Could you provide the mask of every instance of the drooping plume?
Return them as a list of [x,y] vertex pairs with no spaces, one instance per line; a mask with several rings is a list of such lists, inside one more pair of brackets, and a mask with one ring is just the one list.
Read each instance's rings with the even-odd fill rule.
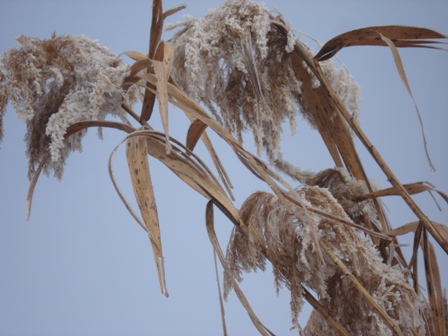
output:
[[121,106],[122,101],[136,101],[136,89],[131,90],[126,93],[121,89],[122,82],[129,72],[129,66],[124,63],[110,50],[85,36],[54,36],[44,41],[38,38],[23,36],[17,37],[18,47],[9,50],[0,56],[0,124],[9,97],[19,117],[27,123],[27,132],[25,137],[29,159],[29,177],[32,176],[37,166],[48,151],[52,155],[43,168],[48,175],[51,169],[59,179],[62,175],[65,161],[71,150],[82,150],[81,139],[86,131],[80,131],[64,139],[67,127],[81,121],[104,120],[108,114],[120,117],[124,122],[127,116]]
[[[308,105],[313,103],[306,100],[302,94],[304,79],[310,90],[319,87],[320,83],[303,61],[301,66],[307,69],[299,75],[305,78],[299,78],[292,65],[291,55],[297,44],[301,45],[311,59],[313,54],[310,48],[295,37],[291,29],[280,14],[271,12],[261,4],[248,0],[239,1],[229,0],[220,7],[210,11],[205,17],[196,19],[187,16],[186,21],[169,26],[168,29],[181,28],[171,40],[175,47],[175,58],[172,70],[173,76],[182,89],[192,98],[204,104],[221,124],[242,142],[242,133],[247,130],[251,130],[260,155],[265,150],[271,163],[283,172],[303,182],[311,176],[283,160],[280,148],[280,138],[283,122],[288,119],[294,133],[296,118],[299,112],[316,128],[318,127]],[[345,67],[337,69],[331,61],[322,63],[323,70],[333,88],[356,117],[358,113],[359,103],[359,88]]]

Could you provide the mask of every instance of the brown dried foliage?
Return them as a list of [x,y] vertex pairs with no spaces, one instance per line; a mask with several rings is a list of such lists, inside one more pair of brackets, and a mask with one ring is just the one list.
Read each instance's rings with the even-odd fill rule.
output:
[[[448,323],[446,298],[443,293],[436,256],[428,237],[428,231],[441,247],[448,252],[447,226],[430,221],[409,195],[423,191],[435,191],[447,202],[448,196],[427,183],[401,184],[359,126],[357,86],[345,68],[336,69],[330,59],[342,48],[351,45],[386,45],[392,50],[398,71],[409,89],[396,47],[424,46],[446,36],[424,28],[393,26],[370,27],[343,34],[329,41],[315,56],[309,47],[295,37],[283,17],[250,0],[228,1],[202,19],[193,19],[174,25],[182,27],[169,42],[160,41],[164,19],[184,6],[163,12],[161,0],[154,0],[149,53],[126,52],[137,61],[129,68],[105,48],[85,38],[55,37],[43,41],[26,37],[19,38],[20,48],[7,51],[0,60],[0,141],[3,134],[2,118],[9,98],[28,127],[26,138],[32,178],[29,195],[30,202],[40,172],[52,168],[59,178],[69,150],[80,148],[80,137],[88,127],[111,127],[130,134],[122,141],[128,143],[127,155],[132,183],[143,220],[132,210],[115,181],[112,166],[113,151],[110,158],[109,170],[113,183],[126,206],[148,235],[152,245],[162,292],[167,295],[160,231],[147,154],[162,162],[185,183],[208,200],[206,219],[209,236],[225,270],[225,294],[234,289],[261,335],[273,335],[258,319],[238,286],[242,273],[258,269],[265,270],[266,260],[271,261],[277,290],[285,286],[291,291],[291,310],[293,326],[298,326],[297,318],[305,299],[315,308],[303,332],[307,335],[324,334],[400,335],[409,334],[445,335]],[[321,135],[336,166],[318,173],[303,171],[283,159],[279,148],[283,122],[289,119],[292,130],[298,113],[302,114]],[[273,193],[256,192],[247,198],[239,211],[232,203],[230,180],[206,132],[207,127],[222,138],[246,168],[270,187]],[[392,194],[402,196],[419,221],[395,229],[387,222],[378,198]],[[391,182],[393,187],[378,191],[367,177],[354,146],[353,134],[359,138]],[[168,135],[168,102],[184,111],[191,122],[185,146]],[[213,205],[217,206],[235,226],[224,259],[213,229]],[[252,132],[259,151],[266,151],[271,166],[301,182],[301,187],[293,188],[268,165],[242,147],[242,133],[247,130]],[[416,263],[419,247],[424,255],[428,302],[420,294]],[[414,232],[413,256],[407,263],[397,243],[397,235]],[[203,140],[220,177],[220,181],[193,151],[198,140]],[[157,97],[162,116],[164,133],[154,131],[149,123]],[[145,89],[142,111],[138,116],[131,107],[141,86]],[[122,118],[122,123],[104,121],[106,110]],[[140,124],[134,128],[127,120],[127,114]],[[198,103],[203,103],[216,119],[211,117]]]

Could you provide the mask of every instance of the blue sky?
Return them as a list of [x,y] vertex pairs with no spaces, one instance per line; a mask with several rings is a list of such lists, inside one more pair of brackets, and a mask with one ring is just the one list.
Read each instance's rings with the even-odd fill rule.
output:
[[[157,161],[150,160],[160,216],[169,298],[165,298],[160,292],[151,249],[147,236],[133,220],[115,193],[107,172],[107,160],[111,151],[125,134],[104,129],[104,140],[100,140],[92,129],[83,142],[84,152],[71,154],[62,181],[42,176],[37,184],[30,221],[26,221],[27,165],[24,141],[25,128],[10,105],[4,121],[5,135],[0,151],[0,335],[215,335],[220,333],[220,316],[212,249],[205,229],[204,216],[206,200],[186,186]],[[432,175],[425,158],[418,119],[412,103],[396,71],[390,51],[385,48],[355,47],[340,51],[339,57],[362,87],[361,123],[367,135],[403,183],[428,180],[444,191],[448,192],[448,114],[446,110],[448,103],[448,59],[445,51],[409,49],[400,51],[411,87],[422,114],[430,153],[437,170]],[[15,38],[21,34],[48,38],[54,30],[59,34],[85,34],[118,54],[130,50],[147,52],[152,1],[101,1],[0,0],[0,53],[16,45]],[[323,43],[332,37],[348,30],[374,25],[395,24],[423,26],[448,34],[448,1],[264,1],[268,8],[277,7],[296,30],[311,35]],[[289,293],[285,288],[276,295],[270,270],[247,275],[242,285],[253,308],[265,325],[279,335],[290,335]],[[299,118],[297,133],[292,137],[285,131],[282,147],[285,158],[304,169],[317,171],[334,166],[318,134]],[[267,188],[247,172],[224,144],[214,137],[217,148],[234,184],[237,207],[253,191]],[[257,335],[256,331],[233,293],[225,305],[229,335]],[[417,220],[400,199],[385,199],[392,225],[396,227]],[[432,220],[446,224],[448,207],[438,199],[444,211],[439,212],[428,193],[414,197]],[[220,1],[193,1],[186,1],[188,8],[167,20],[175,23],[185,14],[200,16],[219,5]],[[119,150],[115,159],[115,170],[123,190],[132,198],[124,152]],[[181,112],[172,108],[170,112],[171,135],[183,141],[188,124]],[[384,176],[358,142],[358,147],[368,174],[384,187],[389,186]],[[232,224],[215,212],[217,229],[222,247],[226,246]],[[245,148],[255,151],[250,134],[245,141]],[[176,1],[168,0],[163,2],[166,9],[179,5]],[[156,129],[162,129],[156,114],[151,122]],[[439,264],[446,264],[446,255],[439,250]],[[441,268],[442,278],[448,283],[447,269]],[[308,314],[307,307],[300,321],[304,326]],[[204,148],[198,147],[198,155],[205,156]]]

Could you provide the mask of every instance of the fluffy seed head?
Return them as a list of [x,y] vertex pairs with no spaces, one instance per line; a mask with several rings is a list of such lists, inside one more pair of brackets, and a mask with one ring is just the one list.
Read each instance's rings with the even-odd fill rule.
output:
[[126,119],[125,111],[121,107],[122,100],[135,101],[137,94],[135,89],[125,93],[121,88],[123,80],[129,72],[129,66],[125,64],[111,51],[85,36],[53,36],[46,40],[25,36],[17,37],[18,47],[9,50],[0,56],[0,124],[9,97],[18,115],[27,125],[27,132],[25,137],[29,159],[29,177],[31,177],[42,158],[49,150],[51,158],[44,167],[44,172],[49,173],[51,168],[59,179],[62,175],[65,161],[70,151],[81,150],[81,139],[86,131],[80,131],[65,139],[66,128],[79,121],[102,120],[109,114]]

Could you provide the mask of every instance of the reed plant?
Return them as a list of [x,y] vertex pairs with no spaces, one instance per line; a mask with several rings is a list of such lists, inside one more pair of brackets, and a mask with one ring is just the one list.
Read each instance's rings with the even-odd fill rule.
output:
[[[61,178],[66,160],[71,151],[80,150],[82,138],[88,128],[113,128],[128,134],[110,155],[109,172],[120,198],[148,236],[152,247],[162,293],[167,296],[162,242],[153,187],[148,155],[162,162],[185,183],[206,198],[206,227],[211,242],[224,270],[224,298],[234,289],[260,334],[274,334],[257,317],[239,286],[244,273],[264,268],[271,262],[277,290],[284,286],[290,290],[292,324],[302,335],[446,335],[448,328],[447,304],[439,274],[439,264],[431,240],[448,253],[448,230],[446,225],[434,222],[417,205],[411,195],[427,191],[436,193],[448,203],[448,196],[428,183],[418,182],[403,185],[365,134],[359,124],[359,87],[345,66],[337,67],[332,59],[343,47],[368,45],[388,47],[392,52],[398,73],[413,99],[398,50],[402,47],[437,47],[448,36],[426,28],[402,26],[379,26],[362,28],[335,36],[314,53],[311,47],[296,37],[290,25],[281,14],[251,0],[228,0],[202,18],[187,17],[184,21],[165,27],[176,32],[169,41],[161,40],[165,19],[185,6],[163,11],[161,0],[154,0],[148,52],[125,52],[135,63],[128,65],[106,48],[84,36],[52,36],[46,40],[24,36],[17,38],[18,46],[0,55],[0,140],[3,133],[1,120],[9,100],[27,127],[25,138],[29,160],[29,209],[38,177],[43,172]],[[287,120],[293,133],[298,116],[302,116],[321,136],[335,165],[320,172],[304,171],[282,158],[280,138]],[[214,132],[232,149],[242,166],[265,183],[271,191],[254,191],[239,209],[234,205],[231,183],[219,155],[206,132]],[[113,174],[113,155],[123,143],[126,147],[126,157],[139,213],[135,212],[122,194]],[[416,221],[396,228],[386,219],[381,197],[398,194],[415,214]],[[369,179],[354,144],[355,137],[359,139],[391,183],[390,188],[380,189]],[[185,143],[170,136],[169,103],[183,111],[191,122]],[[234,227],[224,254],[214,231],[213,208],[219,209]],[[411,259],[407,261],[398,242],[398,235],[414,233]],[[200,140],[207,148],[214,166],[214,173],[193,150]],[[420,252],[424,259],[427,296],[420,291],[417,256]],[[298,317],[305,301],[314,308],[306,327],[299,326]],[[258,152],[253,155],[242,146],[244,132],[252,133]],[[157,100],[164,130],[157,131],[150,124]],[[140,114],[133,111],[138,100],[143,102]],[[118,117],[119,121],[105,120],[108,115]],[[267,163],[259,157],[266,155]],[[295,182],[292,186],[285,177]]]

